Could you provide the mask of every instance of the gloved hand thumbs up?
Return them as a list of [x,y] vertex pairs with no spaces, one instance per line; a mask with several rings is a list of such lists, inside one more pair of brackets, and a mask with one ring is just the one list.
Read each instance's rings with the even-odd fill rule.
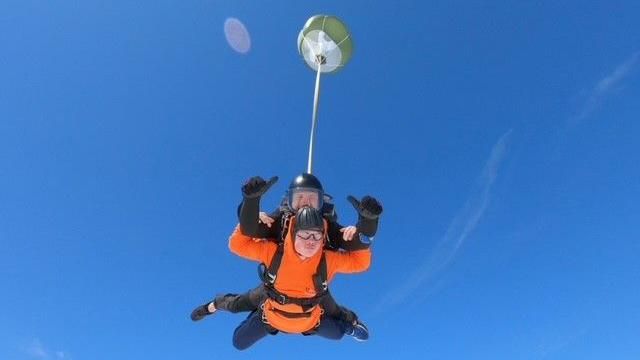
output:
[[241,189],[242,193],[245,198],[256,198],[261,196],[268,191],[271,186],[277,182],[278,178],[279,177],[275,176],[266,181],[259,176],[255,176],[250,178],[242,185]]
[[370,196],[364,196],[360,202],[354,196],[348,195],[347,199],[353,206],[355,208],[359,215],[369,219],[376,219],[382,214],[383,208],[380,202],[376,199]]

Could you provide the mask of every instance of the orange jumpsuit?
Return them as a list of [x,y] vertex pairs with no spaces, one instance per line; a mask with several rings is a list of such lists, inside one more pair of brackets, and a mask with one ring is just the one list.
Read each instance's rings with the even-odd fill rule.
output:
[[[337,273],[353,273],[366,271],[369,267],[371,262],[371,253],[370,249],[346,252],[320,250],[312,257],[302,260],[295,250],[293,229],[295,228],[295,219],[292,219],[292,223],[289,227],[289,231],[284,241],[283,257],[278,272],[274,287],[279,292],[290,297],[299,298],[311,298],[317,295],[313,277],[316,272],[323,252],[326,260],[327,268],[327,282],[330,282]],[[264,315],[263,320],[276,329],[287,333],[302,333],[313,329],[317,324],[322,311],[318,306],[306,311],[296,304],[279,305],[268,299],[264,305]],[[229,239],[229,247],[232,252],[244,258],[270,265],[278,246],[275,242],[256,239],[243,235],[238,225]],[[308,313],[306,318],[297,316],[292,317],[285,314]]]

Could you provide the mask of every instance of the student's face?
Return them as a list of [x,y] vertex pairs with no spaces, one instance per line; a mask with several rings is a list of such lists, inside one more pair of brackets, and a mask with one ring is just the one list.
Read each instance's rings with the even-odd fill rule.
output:
[[309,230],[300,230],[296,232],[295,239],[295,249],[297,253],[304,257],[308,258],[313,256],[322,248],[323,242],[323,234],[321,231]]
[[319,210],[319,195],[317,191],[298,190],[293,193],[291,201],[291,207],[294,211],[306,206],[312,207]]

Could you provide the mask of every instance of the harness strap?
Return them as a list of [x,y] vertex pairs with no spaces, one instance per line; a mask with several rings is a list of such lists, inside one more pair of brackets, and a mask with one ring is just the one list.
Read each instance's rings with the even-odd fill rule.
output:
[[286,211],[282,213],[281,221],[281,225],[280,229],[281,229],[278,240],[276,239],[278,243],[283,243],[288,233],[290,224],[291,223],[291,219],[294,215],[295,214],[290,211]]
[[316,274],[313,277],[314,284],[317,292],[319,294],[325,293],[328,289],[327,274],[327,264],[325,254],[323,253],[317,268]]
[[258,268],[259,277],[265,284],[269,285],[273,285],[275,282],[279,268],[281,264],[284,251],[284,240],[289,228],[290,222],[292,215],[290,212],[285,212],[281,219],[281,233],[277,243],[278,245],[277,249],[271,262],[269,265],[268,270],[265,264],[260,264]]
[[299,305],[304,309],[311,308],[316,305],[320,303],[324,297],[329,293],[325,291],[313,297],[307,298],[301,298],[291,297],[281,293],[277,290],[271,286],[265,286],[267,296],[281,305],[292,304]]
[[282,315],[288,318],[308,318],[312,315],[310,312],[294,313],[275,308],[274,308],[270,310],[273,311]]
[[281,264],[284,252],[284,243],[279,243],[275,253],[269,266],[263,277],[263,281],[265,281],[265,284],[272,287],[275,283],[279,269]]

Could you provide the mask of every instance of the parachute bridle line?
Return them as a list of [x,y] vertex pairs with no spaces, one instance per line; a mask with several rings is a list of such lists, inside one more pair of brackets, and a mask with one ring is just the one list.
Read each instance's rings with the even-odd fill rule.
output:
[[[307,173],[312,174],[313,166],[313,159],[315,136],[318,119],[318,113],[320,90],[320,79],[323,65],[338,67],[345,66],[342,64],[327,64],[327,59],[324,54],[323,42],[318,38],[317,48],[311,44],[309,39],[305,36],[301,39],[313,56],[313,60],[317,66],[314,96],[312,119],[309,146]],[[327,16],[324,16],[322,22],[320,37],[324,33]],[[347,34],[343,39],[338,42],[336,46],[338,46],[350,38],[351,34]]]
[[[315,135],[317,124],[317,117],[319,100],[320,90],[320,79],[321,75],[322,63],[321,55],[315,53],[314,47],[309,44],[307,39],[305,36],[302,41],[306,42],[313,55],[313,57],[316,62],[318,67],[317,69],[315,85],[314,96],[312,119],[309,146],[308,160],[307,173],[312,174],[313,162],[313,155],[314,147]],[[326,18],[323,21],[322,30],[324,30],[324,21]],[[320,52],[322,52],[323,48],[320,48]]]
[[321,65],[322,64],[318,63],[318,70],[317,70],[315,86],[314,97],[313,112],[311,130],[309,146],[308,162],[307,173],[312,174],[313,157],[315,134],[317,124],[318,102],[319,104],[320,87]]

